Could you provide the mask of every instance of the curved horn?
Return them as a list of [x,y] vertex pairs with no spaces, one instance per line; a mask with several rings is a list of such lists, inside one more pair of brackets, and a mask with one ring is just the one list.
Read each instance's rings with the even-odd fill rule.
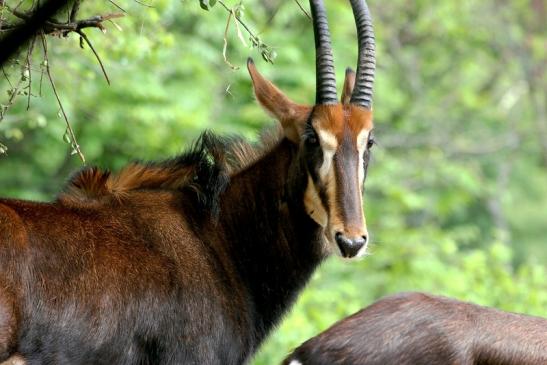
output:
[[310,6],[312,13],[316,53],[316,104],[334,104],[338,103],[337,97],[336,84],[334,65],[330,39],[330,34],[327,21],[326,13],[323,1],[319,0],[310,0]]
[[370,110],[372,106],[373,87],[375,68],[375,39],[371,16],[365,0],[350,0],[354,15],[357,29],[358,41],[358,60],[355,85],[350,102],[366,108]]

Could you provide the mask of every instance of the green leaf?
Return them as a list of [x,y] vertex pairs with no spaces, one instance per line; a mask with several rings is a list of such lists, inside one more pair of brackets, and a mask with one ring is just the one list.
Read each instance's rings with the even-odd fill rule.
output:
[[217,0],[200,0],[200,7],[203,9],[207,11],[209,10],[216,4]]
[[68,129],[67,129],[63,135],[63,141],[68,144],[72,142],[69,134]]
[[235,14],[236,18],[240,19],[244,16],[245,12],[245,8],[244,5],[241,4],[235,8]]

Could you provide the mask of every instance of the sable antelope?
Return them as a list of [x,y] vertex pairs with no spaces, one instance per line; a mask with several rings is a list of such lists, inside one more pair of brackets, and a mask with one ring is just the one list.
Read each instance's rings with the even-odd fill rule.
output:
[[459,301],[454,299],[421,293],[403,293],[384,298],[347,318],[340,321],[322,333],[302,344],[282,363],[286,365],[444,365],[448,364],[469,365],[547,365],[547,319],[506,312]]
[[320,0],[311,0],[316,48],[317,85],[315,106],[297,105],[260,75],[251,59],[247,63],[258,102],[281,123],[280,134],[264,138],[262,147],[254,147],[240,140],[221,138],[205,133],[188,152],[168,161],[131,164],[117,174],[89,167],[74,175],[64,190],[52,204],[0,199],[0,361],[18,353],[29,364],[241,364],[247,361],[290,305],[319,263],[333,251],[349,259],[364,255],[368,238],[362,206],[362,194],[372,141],[372,87],[375,63],[373,30],[366,5],[359,0],[351,1],[358,29],[359,54],[356,74],[348,70],[341,104],[337,100],[334,68],[325,8]]

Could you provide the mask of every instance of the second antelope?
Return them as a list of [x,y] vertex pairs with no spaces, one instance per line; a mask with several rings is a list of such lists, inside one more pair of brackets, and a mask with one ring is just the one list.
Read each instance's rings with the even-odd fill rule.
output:
[[469,365],[547,365],[547,319],[508,312],[448,298],[422,293],[402,293],[383,298],[364,309],[338,322],[324,332],[305,342],[292,353],[282,364],[287,365],[444,365],[448,364]]
[[281,123],[281,134],[266,138],[258,148],[237,140],[224,140],[205,133],[191,151],[168,161],[131,164],[115,175],[92,167],[77,173],[54,202],[43,203],[6,199],[0,200],[0,362],[17,353],[30,364],[245,364],[288,308],[320,262],[333,252],[350,259],[364,254],[368,239],[362,205],[362,193],[373,139],[371,106],[374,69],[374,38],[367,6],[362,0],[351,0],[357,26],[359,49],[357,72],[347,72],[341,103],[337,97],[333,60],[324,4],[318,0],[311,0],[316,48],[316,105],[297,105],[258,73],[252,60],[247,63],[258,102]]

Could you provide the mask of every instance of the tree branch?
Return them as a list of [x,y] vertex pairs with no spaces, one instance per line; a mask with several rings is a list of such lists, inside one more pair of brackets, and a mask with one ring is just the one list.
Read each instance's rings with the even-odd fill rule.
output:
[[46,20],[52,17],[56,13],[65,5],[72,0],[50,0],[45,2],[34,11],[28,20],[24,22],[21,26],[11,30],[0,42],[0,49],[3,49],[0,53],[0,65],[2,65],[24,44],[33,36],[37,34],[44,24]]
[[[57,34],[65,36],[70,32],[77,32],[83,29],[92,27],[94,28],[98,28],[104,31],[103,22],[111,19],[123,17],[126,14],[120,13],[109,13],[111,14],[98,15],[85,19],[68,21],[63,23],[50,20],[46,20],[38,31],[36,32],[46,34]],[[32,15],[14,9],[8,8],[9,11],[15,16],[25,21],[25,23],[31,21]],[[4,24],[0,30],[3,30],[7,27],[12,28],[15,26],[11,24]],[[71,11],[70,18],[71,18],[77,14],[73,13],[78,10],[73,8]]]
[[81,29],[74,31],[79,34],[81,38],[83,38],[90,48],[94,54],[98,61],[102,71],[108,84],[110,85],[110,80],[103,64],[101,59],[90,41],[87,36]]
[[312,17],[310,15],[300,3],[299,0],[294,0],[303,13],[308,17],[308,19],[312,20]]
[[41,33],[41,37],[44,53],[44,57],[46,61],[46,73],[48,77],[61,112],[66,123],[68,133],[72,148],[74,153],[78,154],[82,162],[85,164],[85,158],[76,139],[75,135],[67,116],[59,96],[53,79],[50,71],[50,67],[48,58],[48,54],[47,43],[45,35]]
[[75,0],[71,9],[69,16],[69,22],[73,22],[72,23],[76,21],[76,17],[80,7],[81,1],[82,0]]
[[[233,16],[237,22],[244,28],[249,35],[250,40],[253,46],[259,49],[264,60],[268,62],[273,63],[276,56],[276,52],[269,47],[269,46],[262,42],[258,36],[254,34],[248,26],[242,20],[239,14],[238,5],[233,8],[229,8],[222,0],[218,0],[218,3],[229,13],[229,17]],[[229,25],[229,19],[228,22]]]

